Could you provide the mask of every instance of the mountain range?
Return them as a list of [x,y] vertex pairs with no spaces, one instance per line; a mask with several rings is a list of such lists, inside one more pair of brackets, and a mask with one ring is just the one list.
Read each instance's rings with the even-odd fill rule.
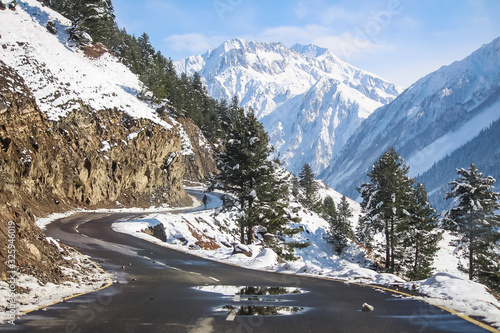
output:
[[443,67],[419,80],[403,92],[401,88],[374,75],[358,69],[342,61],[328,50],[312,45],[294,45],[290,49],[279,43],[262,43],[233,39],[202,55],[190,57],[176,63],[177,70],[188,74],[199,73],[212,96],[219,99],[229,99],[237,95],[241,106],[252,107],[270,135],[271,142],[289,170],[297,175],[304,163],[309,163],[318,177],[340,192],[354,198],[358,196],[356,188],[366,179],[372,165],[388,147],[395,147],[410,167],[410,175],[425,183],[435,204],[443,206],[443,196],[448,182],[456,177],[455,168],[468,167],[472,161],[486,174],[500,178],[499,120],[500,116],[500,38],[486,45],[464,59]]
[[436,204],[442,205],[444,193],[449,181],[456,178],[455,168],[468,168],[473,161],[484,174],[500,178],[500,133],[499,129],[500,115],[500,37],[485,45],[464,59],[443,67],[419,80],[405,91],[392,103],[377,110],[362,124],[330,166],[320,175],[327,183],[342,192],[353,197],[357,196],[356,186],[366,179],[366,173],[370,171],[371,166],[388,147],[394,147],[410,167],[410,175],[425,183]]
[[191,75],[198,71],[209,92],[214,98],[230,100],[236,96],[244,108],[251,107],[268,132],[275,151],[290,171],[298,173],[305,163],[309,163],[317,174],[323,171],[338,153],[360,124],[376,109],[394,100],[403,89],[374,75],[356,68],[344,62],[326,49],[311,45],[295,45],[289,48],[280,43],[262,43],[236,39],[232,39],[202,55],[189,57],[175,64],[178,72]]

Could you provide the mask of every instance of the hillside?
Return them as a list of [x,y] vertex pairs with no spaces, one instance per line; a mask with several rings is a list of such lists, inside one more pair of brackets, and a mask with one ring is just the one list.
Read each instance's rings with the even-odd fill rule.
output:
[[280,43],[263,43],[233,39],[202,55],[190,57],[176,63],[177,72],[191,74],[198,72],[207,87],[209,94],[217,99],[232,100],[233,96],[237,96],[241,106],[247,108],[252,107],[268,133],[275,150],[289,170],[297,174],[305,162],[309,163],[316,174],[325,169],[356,129],[375,109],[392,101],[402,91],[398,87],[374,75],[358,69],[344,62],[327,50],[311,45],[296,45],[289,49]]
[[[183,188],[183,178],[204,179],[214,168],[208,144],[198,128],[187,119],[173,119],[168,112],[156,113],[156,107],[138,99],[136,94],[144,88],[137,76],[132,73],[112,55],[107,52],[92,53],[100,46],[82,46],[70,41],[67,29],[72,22],[35,0],[18,1],[16,10],[0,10],[0,124],[1,149],[0,154],[0,211],[2,243],[7,239],[7,221],[16,221],[17,251],[22,264],[17,264],[20,272],[27,272],[45,281],[57,282],[62,278],[59,266],[64,262],[57,248],[47,242],[33,222],[39,217],[76,208],[123,207],[148,207],[152,205],[184,205],[192,203]],[[0,269],[5,280],[5,252],[1,252]],[[54,23],[57,33],[50,33],[45,26],[49,21]]]
[[500,118],[500,38],[481,48],[466,58],[443,67],[418,81],[409,88],[390,104],[377,110],[362,124],[330,166],[320,175],[326,182],[343,193],[352,197],[357,197],[356,187],[364,180],[372,165],[388,147],[393,146],[411,167],[410,172],[411,177],[422,175],[421,179],[429,182],[428,192],[443,192],[447,182],[455,177],[455,168],[468,167],[473,161],[479,169],[500,178],[499,169],[491,166],[499,164],[498,141],[494,139],[497,126],[493,124]]

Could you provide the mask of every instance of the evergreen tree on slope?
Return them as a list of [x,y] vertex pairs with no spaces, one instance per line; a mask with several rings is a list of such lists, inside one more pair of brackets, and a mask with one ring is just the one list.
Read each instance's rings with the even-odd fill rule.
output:
[[335,217],[337,214],[335,203],[332,197],[331,196],[327,196],[323,201],[323,217],[327,220],[328,220]]
[[346,197],[343,196],[340,203],[337,206],[336,213],[333,217],[329,219],[330,225],[330,229],[328,239],[335,247],[338,253],[341,254],[343,250],[347,245],[349,239],[354,237],[354,233],[351,226],[350,219],[353,215],[352,211]]
[[299,175],[299,182],[305,193],[305,205],[311,209],[315,209],[315,206],[318,200],[317,193],[317,185],[315,181],[315,175],[312,170],[312,169],[308,163],[305,163]]
[[268,136],[251,110],[247,116],[242,108],[234,109],[231,122],[227,130],[226,136],[222,143],[222,149],[218,154],[217,164],[220,172],[215,179],[213,187],[220,188],[236,197],[244,214],[240,218],[240,242],[245,244],[245,228],[247,232],[247,243],[251,242],[253,238],[252,228],[257,222],[259,214],[254,208],[254,201],[259,198],[258,192],[262,185],[263,180],[269,178],[272,171],[268,158],[271,152]]
[[76,21],[73,23],[83,28],[86,32],[90,34],[94,42],[100,42],[106,45],[108,44],[114,24],[114,9],[111,0],[87,0],[85,1],[81,0],[75,2],[75,12],[77,16]]
[[438,242],[440,241],[442,233],[437,229],[438,225],[438,219],[435,209],[429,204],[426,188],[422,183],[418,183],[414,189],[411,198],[410,206],[406,210],[406,217],[401,225],[402,240],[405,257],[401,265],[404,272],[411,280],[418,280],[428,278],[432,272],[432,265],[436,254],[438,250]]
[[381,249],[385,250],[385,259],[386,271],[393,272],[396,270],[396,264],[401,254],[399,225],[402,221],[405,215],[404,209],[409,206],[414,180],[408,177],[409,167],[405,165],[402,159],[393,148],[389,148],[374,165],[371,172],[367,175],[370,177],[371,183],[364,183],[358,189],[363,199],[362,206],[365,216],[360,226],[363,230],[357,232],[361,234],[370,235],[380,232],[384,233],[385,244],[383,244]]
[[481,282],[500,292],[499,250],[498,243],[500,239],[500,216],[494,214],[500,209],[499,201],[500,194],[493,191],[495,180],[492,176],[484,177],[472,162],[469,169],[457,169],[458,180],[450,182],[452,192],[446,193],[446,199],[454,199],[453,205],[450,209],[443,212],[443,219],[444,227],[458,237],[460,242],[460,249],[468,262],[468,267],[458,267],[463,271],[468,273],[469,279]]

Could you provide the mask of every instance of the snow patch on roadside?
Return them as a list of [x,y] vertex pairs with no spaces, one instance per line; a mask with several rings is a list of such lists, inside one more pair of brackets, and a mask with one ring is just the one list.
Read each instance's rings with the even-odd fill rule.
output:
[[[64,276],[68,281],[63,282],[60,284],[48,283],[44,284],[33,276],[20,273],[16,274],[16,291],[15,295],[16,309],[16,314],[21,315],[26,312],[36,310],[62,301],[75,295],[91,292],[103,287],[112,281],[108,274],[96,266],[88,257],[70,248],[62,248],[60,244],[52,238],[48,237],[47,241],[53,244],[65,253],[64,259],[67,260],[67,265],[60,267]],[[0,309],[7,309],[9,300],[11,300],[10,289],[8,282],[0,281]],[[0,311],[0,324],[10,319],[6,311]]]
[[490,293],[484,285],[447,273],[437,273],[428,279],[404,284],[408,288],[412,288],[430,297],[422,300],[441,306],[455,310],[459,313],[471,316],[484,317],[486,322],[490,323],[495,327],[500,328],[500,309],[498,300]]

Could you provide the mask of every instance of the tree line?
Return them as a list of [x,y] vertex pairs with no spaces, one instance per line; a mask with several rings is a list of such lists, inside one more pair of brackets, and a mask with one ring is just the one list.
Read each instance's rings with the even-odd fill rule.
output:
[[298,187],[302,189],[301,201],[303,205],[320,214],[330,222],[330,229],[326,237],[340,255],[350,240],[355,240],[369,248],[385,254],[384,266],[378,268],[386,272],[398,274],[416,280],[429,277],[433,269],[432,265],[437,254],[443,231],[446,230],[456,237],[456,253],[465,260],[466,264],[459,264],[458,269],[467,274],[470,279],[484,284],[500,293],[500,215],[498,217],[500,194],[494,191],[495,178],[489,176],[485,177],[473,163],[466,169],[457,169],[458,179],[450,182],[451,191],[447,192],[444,199],[452,201],[450,207],[438,214],[429,202],[425,185],[408,176],[409,168],[394,148],[389,148],[374,164],[368,176],[370,180],[357,188],[362,200],[361,205],[362,211],[357,228],[354,233],[349,219],[354,217],[345,196],[336,207],[331,197],[320,199],[317,193],[318,188],[312,168],[306,163],[295,182],[295,196],[299,195]]

